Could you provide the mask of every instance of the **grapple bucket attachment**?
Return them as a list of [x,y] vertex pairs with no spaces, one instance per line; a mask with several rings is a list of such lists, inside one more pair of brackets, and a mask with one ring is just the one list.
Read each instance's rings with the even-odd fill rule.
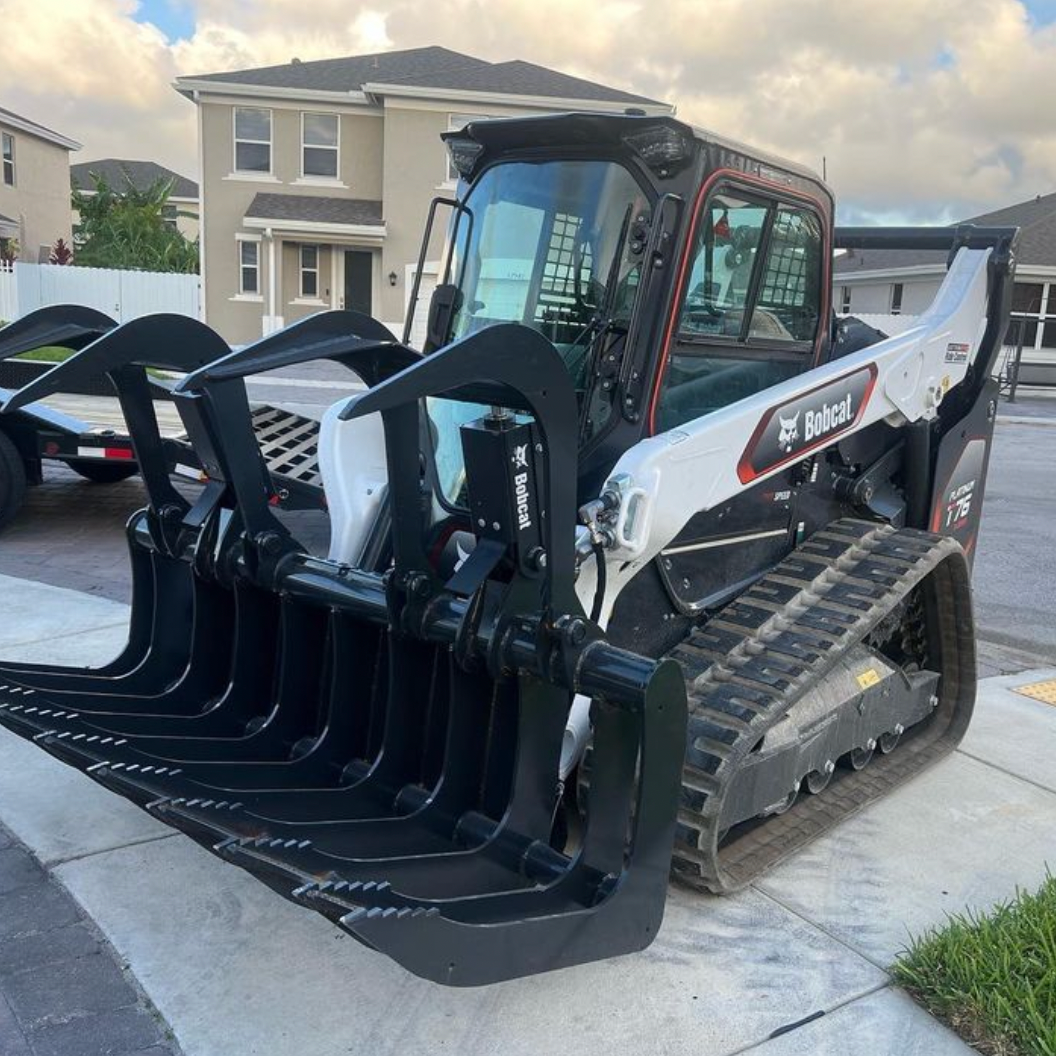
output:
[[[223,611],[229,637],[211,643],[214,674],[226,649],[224,673],[196,695],[165,685],[148,701],[102,691],[73,699],[20,681],[15,672],[0,675],[0,721],[137,803],[421,976],[450,985],[478,985],[642,949],[656,936],[665,900],[686,734],[685,686],[679,667],[614,648],[585,616],[574,589],[576,403],[569,375],[554,348],[534,331],[513,325],[493,327],[421,360],[380,332],[315,334],[316,353],[351,356],[375,386],[348,403],[345,419],[381,413],[385,432],[391,535],[389,553],[373,567],[355,567],[306,555],[267,506],[240,379],[254,368],[304,359],[295,337],[261,346],[260,361],[240,351],[187,377],[176,392],[184,420],[217,490],[187,561],[193,577],[207,584],[197,603]],[[421,464],[422,406],[427,395],[494,404],[494,411],[461,429],[476,548],[457,571],[445,578],[435,564]],[[589,801],[582,833],[566,842],[554,828],[561,802],[560,755],[569,710],[576,692],[593,699],[594,743]],[[389,367],[410,365],[385,381]]]

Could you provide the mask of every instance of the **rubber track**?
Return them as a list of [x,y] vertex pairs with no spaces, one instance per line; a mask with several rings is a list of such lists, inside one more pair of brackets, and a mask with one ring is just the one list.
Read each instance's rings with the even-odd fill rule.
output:
[[[685,668],[690,710],[682,799],[672,869],[675,878],[718,894],[734,891],[953,749],[967,728],[975,698],[975,648],[968,566],[958,542],[950,538],[868,522],[842,519],[815,535],[707,624],[697,629],[670,653]],[[941,676],[938,706],[929,718],[905,733],[898,748],[858,772],[848,771],[818,796],[802,794],[789,812],[740,827],[719,851],[717,844],[724,795],[744,758],[770,727],[829,672],[842,655],[859,643],[923,581],[931,577],[924,597],[932,633],[928,654],[937,657]]]

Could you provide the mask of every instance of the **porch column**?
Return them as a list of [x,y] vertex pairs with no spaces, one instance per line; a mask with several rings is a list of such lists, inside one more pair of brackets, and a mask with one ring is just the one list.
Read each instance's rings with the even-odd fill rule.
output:
[[268,304],[268,314],[271,318],[274,327],[274,320],[277,315],[277,296],[278,282],[276,262],[276,252],[274,235],[272,229],[268,228],[265,233],[268,245],[268,261],[269,281]]

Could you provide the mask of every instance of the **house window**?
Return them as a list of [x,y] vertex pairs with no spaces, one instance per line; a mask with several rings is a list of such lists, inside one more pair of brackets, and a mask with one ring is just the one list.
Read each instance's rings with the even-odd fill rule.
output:
[[259,242],[242,239],[237,241],[239,256],[239,294],[254,296],[260,293],[259,268]]
[[9,186],[15,186],[15,147],[14,136],[8,133],[2,133],[2,153],[3,183]]
[[894,315],[901,314],[903,297],[903,283],[894,283],[892,289],[890,307],[890,314]]
[[162,217],[163,221],[166,225],[174,230],[178,230],[178,210],[176,206],[172,204],[165,204],[162,208]]
[[851,309],[851,287],[847,286],[843,286],[841,289],[841,314],[848,314]]
[[1024,349],[1056,349],[1056,282],[1046,284],[1016,281],[1013,288],[1010,324],[1004,341],[1008,346],[1017,347],[1021,340]]
[[301,245],[300,250],[300,297],[304,299],[317,299],[319,288],[319,270],[318,245]]
[[1013,313],[1021,313],[1035,315],[1041,313],[1044,288],[1043,283],[1034,283],[1014,282],[1011,309]]
[[235,172],[271,173],[271,111],[266,109],[235,107],[234,112],[235,162]]
[[339,170],[339,118],[337,114],[314,113],[302,113],[302,176],[309,177],[337,179]]
[[[485,120],[488,115],[474,114],[449,114],[448,131],[459,131],[471,122]],[[446,180],[450,183],[457,183],[461,176],[454,165],[449,152],[445,148],[447,171]]]

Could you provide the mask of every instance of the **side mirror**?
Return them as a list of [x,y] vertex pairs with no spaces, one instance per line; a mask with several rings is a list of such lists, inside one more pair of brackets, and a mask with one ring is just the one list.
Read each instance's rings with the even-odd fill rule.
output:
[[448,343],[454,318],[462,306],[463,296],[457,285],[447,283],[436,285],[431,297],[427,325],[427,333],[423,351],[427,353],[434,351]]

